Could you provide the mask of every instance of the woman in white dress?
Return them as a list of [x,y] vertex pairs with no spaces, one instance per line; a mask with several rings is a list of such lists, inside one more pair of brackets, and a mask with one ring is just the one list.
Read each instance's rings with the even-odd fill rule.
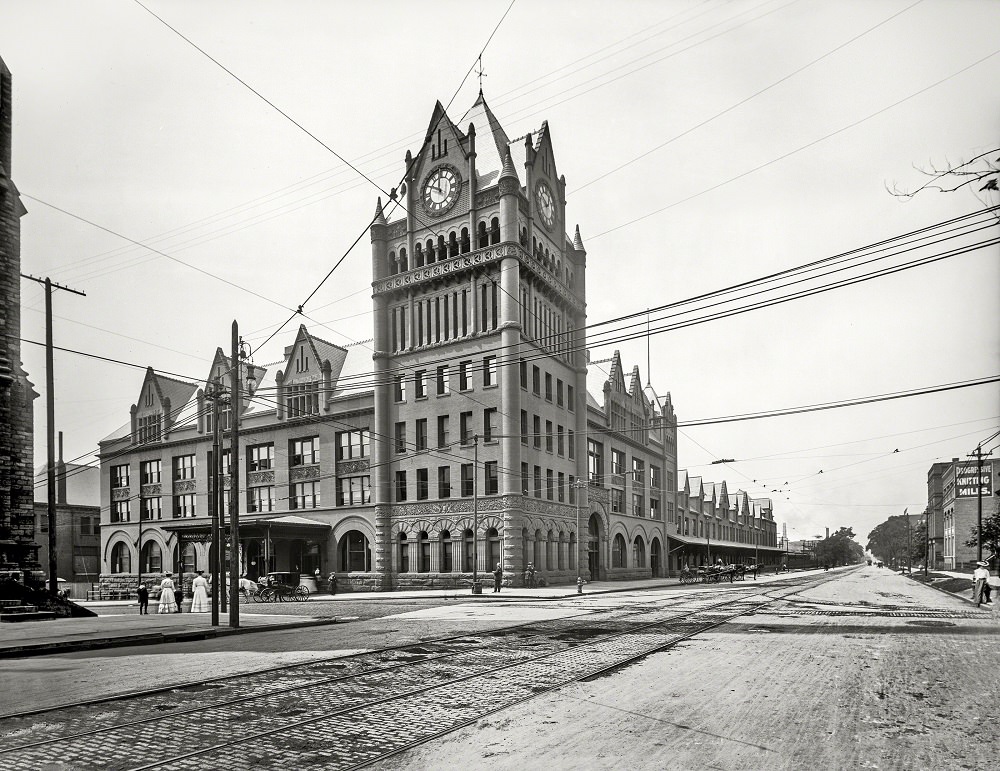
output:
[[210,609],[207,589],[208,583],[203,574],[204,570],[197,570],[197,577],[192,581],[193,597],[190,612],[195,613],[200,613],[209,612]]
[[161,582],[160,587],[161,591],[159,600],[158,611],[159,614],[170,613],[175,612],[177,609],[174,591],[175,587],[171,575],[168,571]]

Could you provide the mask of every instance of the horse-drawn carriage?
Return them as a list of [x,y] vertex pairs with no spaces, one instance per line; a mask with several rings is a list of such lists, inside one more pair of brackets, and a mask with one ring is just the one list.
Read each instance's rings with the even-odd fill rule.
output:
[[681,570],[680,575],[681,584],[696,583],[720,583],[724,581],[732,582],[736,580],[745,580],[747,573],[752,573],[755,581],[757,572],[757,565],[731,564],[727,565],[721,564],[706,566],[701,566],[695,569],[686,568]]
[[240,591],[245,603],[251,601],[259,602],[304,601],[308,599],[309,589],[300,584],[300,574],[296,572],[272,572],[265,575],[257,582],[244,578],[240,578]]

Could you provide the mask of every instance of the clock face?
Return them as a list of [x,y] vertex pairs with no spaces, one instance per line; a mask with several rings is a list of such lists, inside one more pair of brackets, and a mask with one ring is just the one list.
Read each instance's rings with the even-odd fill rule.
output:
[[442,166],[431,172],[424,182],[422,197],[424,207],[430,214],[439,215],[445,213],[456,203],[461,185],[460,179],[456,171],[450,167]]
[[556,211],[554,198],[551,190],[545,182],[539,182],[536,188],[536,201],[539,213],[543,223],[547,228],[551,229],[554,224]]

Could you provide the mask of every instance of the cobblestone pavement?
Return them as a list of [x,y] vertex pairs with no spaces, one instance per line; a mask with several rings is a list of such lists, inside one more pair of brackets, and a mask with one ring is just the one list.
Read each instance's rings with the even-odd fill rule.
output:
[[721,592],[713,591],[661,597],[578,614],[574,617],[532,623],[484,635],[473,635],[351,657],[292,666],[253,675],[216,680],[157,694],[53,711],[21,719],[7,719],[0,731],[0,762],[17,769],[234,768],[279,768],[289,764],[344,769],[418,743],[572,681],[633,660],[772,602],[761,585]]

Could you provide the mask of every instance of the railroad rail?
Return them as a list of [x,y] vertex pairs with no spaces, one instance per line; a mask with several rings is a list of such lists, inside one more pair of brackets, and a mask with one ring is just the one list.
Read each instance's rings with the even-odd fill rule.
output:
[[797,577],[781,583],[667,597],[622,607],[592,609],[572,617],[516,625],[487,632],[452,636],[348,656],[328,658],[245,674],[205,680],[167,689],[6,717],[0,727],[0,765],[20,769],[216,769],[273,768],[310,764],[329,769],[358,769],[572,682],[586,679],[636,660],[736,618],[753,613],[802,590],[837,577],[826,575]]

